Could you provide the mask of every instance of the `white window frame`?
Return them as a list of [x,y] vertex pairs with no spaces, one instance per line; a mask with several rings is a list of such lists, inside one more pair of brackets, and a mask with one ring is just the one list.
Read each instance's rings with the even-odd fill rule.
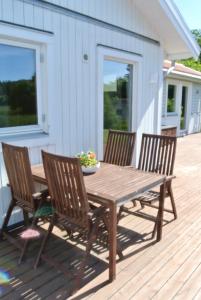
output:
[[43,118],[43,112],[42,93],[41,86],[42,82],[41,75],[41,56],[42,51],[41,46],[33,43],[26,43],[19,41],[15,41],[4,39],[0,39],[0,44],[2,44],[16,47],[30,49],[35,50],[36,57],[36,86],[37,116],[38,124],[32,125],[17,126],[0,128],[0,136],[5,136],[9,135],[27,133],[42,132],[44,131]]
[[[166,84],[166,112],[167,116],[173,116],[178,114],[177,107],[178,91],[178,87],[177,83],[173,82],[175,81],[168,80]],[[168,112],[167,108],[168,100],[168,87],[171,85],[175,86],[175,111],[173,112]]]
[[[103,88],[104,84],[103,83],[103,64],[104,60],[111,60],[122,63],[131,64],[133,65],[132,88],[132,101],[131,105],[132,109],[131,118],[131,130],[137,132],[138,128],[139,130],[140,107],[139,103],[141,98],[142,70],[141,63],[142,65],[142,58],[140,55],[129,53],[126,51],[121,50],[117,50],[112,48],[111,49],[103,46],[98,46],[97,49],[98,54],[97,56],[98,60],[97,71],[98,95],[97,120],[97,151],[99,159],[103,159],[103,147],[104,147],[103,143],[104,111],[104,97]],[[137,136],[136,142],[137,146],[139,143],[138,138]],[[135,154],[134,160],[135,162],[137,155],[137,151]]]
[[[190,116],[192,100],[192,83],[188,81],[186,81],[179,79],[168,79],[166,85],[166,117],[171,120],[171,125],[175,125],[177,128],[177,134],[178,136],[182,134],[184,133],[182,132],[189,132]],[[168,89],[168,85],[172,85],[176,86],[176,97],[175,108],[175,112],[169,113],[167,111],[167,103]],[[182,86],[187,87],[187,97],[186,102],[187,100],[186,109],[186,115],[185,122],[186,128],[184,129],[180,129],[181,109]]]

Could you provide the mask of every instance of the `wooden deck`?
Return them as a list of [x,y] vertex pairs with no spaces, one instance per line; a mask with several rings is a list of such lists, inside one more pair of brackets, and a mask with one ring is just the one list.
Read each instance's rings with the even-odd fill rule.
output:
[[[108,284],[107,251],[99,244],[95,245],[89,264],[86,270],[82,287],[71,299],[136,299],[201,299],[201,134],[196,134],[179,139],[175,171],[177,177],[173,184],[178,212],[178,220],[165,225],[163,229],[163,240],[159,243],[155,243],[149,237],[154,224],[149,218],[143,219],[134,215],[136,209],[141,213],[154,213],[152,208],[147,208],[140,212],[139,206],[129,215],[124,214],[119,227],[119,236],[124,252],[125,258],[117,264],[117,278],[112,284]],[[0,272],[8,271],[8,279],[6,283],[0,285],[0,298],[9,300],[24,299],[69,299],[69,294],[74,288],[73,272],[79,264],[79,258],[83,253],[83,245],[75,246],[76,242],[69,241],[64,232],[56,230],[49,252],[61,261],[66,261],[69,269],[69,278],[43,263],[36,271],[32,269],[36,243],[29,248],[31,254],[23,265],[17,266],[18,251],[6,241],[0,244]],[[166,221],[170,221],[172,215],[165,214]]]

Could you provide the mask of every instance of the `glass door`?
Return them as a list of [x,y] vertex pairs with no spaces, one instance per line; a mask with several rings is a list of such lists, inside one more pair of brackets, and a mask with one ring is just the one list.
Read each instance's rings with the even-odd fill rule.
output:
[[108,132],[109,129],[123,130],[127,131],[131,130],[132,104],[132,83],[133,65],[120,62],[112,60],[105,59],[104,62],[103,72],[104,76],[104,130],[104,145],[106,144]]
[[186,123],[187,111],[187,107],[188,91],[188,87],[184,86],[182,86],[181,104],[181,108],[180,125],[180,129],[181,131],[186,130],[187,125]]

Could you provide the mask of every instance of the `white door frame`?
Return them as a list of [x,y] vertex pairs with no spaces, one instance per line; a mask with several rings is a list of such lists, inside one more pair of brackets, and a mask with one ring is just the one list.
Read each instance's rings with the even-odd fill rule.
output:
[[[177,126],[177,136],[183,135],[181,134],[185,132],[189,133],[190,116],[191,112],[192,94],[192,83],[185,81],[180,80],[178,79],[168,78],[166,81],[166,118],[167,118],[171,117],[173,120],[171,125],[173,125]],[[182,88],[183,86],[187,87],[187,93],[186,120],[186,128],[183,130],[180,129],[181,112],[182,92]],[[167,113],[167,108],[168,90],[168,85],[172,85],[176,86],[175,106],[175,112],[171,113]]]
[[[104,94],[103,85],[104,87],[103,78],[103,64],[105,59],[111,60],[124,63],[131,64],[133,65],[132,88],[132,109],[131,126],[131,130],[137,132],[139,125],[139,102],[141,94],[141,68],[142,57],[140,55],[129,53],[125,51],[118,50],[101,46],[97,46],[97,54],[98,59],[97,64],[97,80],[98,94],[97,117],[97,154],[99,159],[103,159],[103,147],[104,113]],[[138,143],[138,140],[135,141]]]
[[[192,85],[191,83],[183,82],[181,80],[180,85],[180,92],[179,115],[178,126],[180,135],[184,132],[188,133],[189,132],[189,128],[190,116],[191,110],[192,92]],[[185,87],[187,88],[186,109],[185,116],[185,129],[181,129],[180,127],[181,113],[182,95],[182,88]]]

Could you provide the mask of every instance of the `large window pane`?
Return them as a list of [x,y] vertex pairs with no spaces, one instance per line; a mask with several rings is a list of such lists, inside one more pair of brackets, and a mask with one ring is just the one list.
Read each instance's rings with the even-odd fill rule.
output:
[[132,85],[132,65],[113,61],[105,60],[104,63],[104,143],[106,142],[108,131],[108,129],[124,130],[126,131],[130,130],[131,124],[131,113],[132,93],[131,89]]
[[18,126],[38,124],[37,115],[36,83],[36,51],[33,49],[24,48],[1,44],[0,45],[0,128],[7,127]]
[[187,100],[187,87],[183,86],[182,89],[182,95],[181,110],[180,126],[181,131],[182,130],[186,129],[186,116]]
[[176,86],[174,85],[168,85],[168,92],[167,107],[167,112],[170,113],[175,112],[176,106]]

